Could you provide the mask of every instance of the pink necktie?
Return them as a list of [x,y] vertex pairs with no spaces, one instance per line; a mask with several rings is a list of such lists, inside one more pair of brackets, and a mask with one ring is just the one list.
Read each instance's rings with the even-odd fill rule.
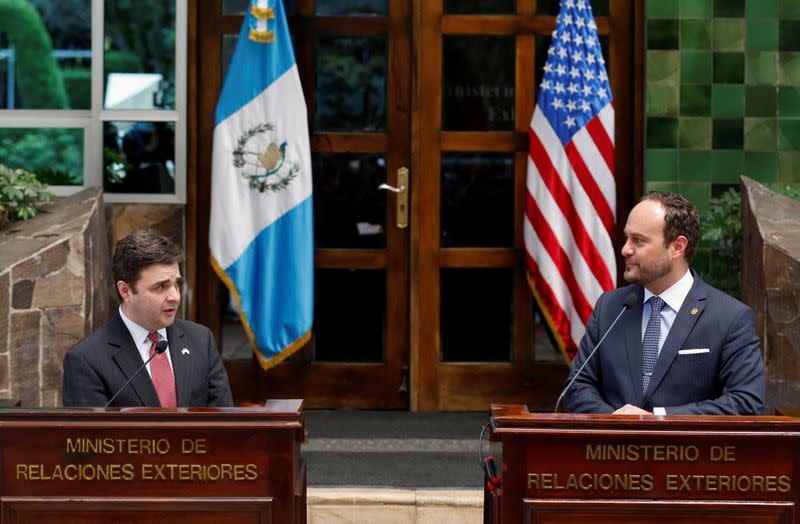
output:
[[[166,353],[162,353],[155,356],[150,362],[150,370],[151,378],[159,399],[161,407],[177,407],[177,399],[175,382],[171,367]],[[156,352],[156,346],[159,339],[158,333],[150,332],[147,338],[152,341],[149,354],[151,358]]]

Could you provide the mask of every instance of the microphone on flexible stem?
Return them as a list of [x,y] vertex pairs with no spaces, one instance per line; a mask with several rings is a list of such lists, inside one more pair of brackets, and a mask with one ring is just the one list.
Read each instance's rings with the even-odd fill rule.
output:
[[125,383],[113,396],[105,405],[104,408],[107,408],[117,397],[130,383],[150,362],[157,355],[161,354],[165,352],[168,346],[168,342],[165,340],[160,340],[156,345],[154,354],[149,357]]
[[557,413],[560,403],[567,392],[581,373],[586,365],[597,351],[605,339],[612,330],[624,312],[631,308],[637,302],[637,295],[635,292],[631,292],[624,300],[622,309],[603,336],[580,367],[568,384],[562,391],[555,404],[554,413]]

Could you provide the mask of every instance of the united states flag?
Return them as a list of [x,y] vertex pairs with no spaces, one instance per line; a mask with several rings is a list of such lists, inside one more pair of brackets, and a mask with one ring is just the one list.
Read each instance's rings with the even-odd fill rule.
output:
[[612,239],[615,219],[616,193],[614,170],[614,111],[608,79],[589,0],[562,0],[530,127],[524,235],[529,282],[542,312],[568,360],[573,359],[593,307],[600,294],[615,287],[616,263]]

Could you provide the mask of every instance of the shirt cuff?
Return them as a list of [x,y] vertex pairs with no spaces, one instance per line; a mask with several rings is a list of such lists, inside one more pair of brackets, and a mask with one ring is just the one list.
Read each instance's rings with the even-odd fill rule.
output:
[[654,407],[653,410],[653,414],[657,416],[665,416],[667,415],[666,410],[665,408],[661,407]]

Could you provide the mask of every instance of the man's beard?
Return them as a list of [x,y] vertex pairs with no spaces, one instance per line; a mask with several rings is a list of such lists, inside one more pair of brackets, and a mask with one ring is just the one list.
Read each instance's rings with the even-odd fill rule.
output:
[[671,272],[673,268],[672,261],[667,258],[659,260],[652,265],[648,266],[636,265],[638,269],[638,273],[629,277],[626,270],[623,276],[627,282],[637,284],[646,285],[662,278]]

